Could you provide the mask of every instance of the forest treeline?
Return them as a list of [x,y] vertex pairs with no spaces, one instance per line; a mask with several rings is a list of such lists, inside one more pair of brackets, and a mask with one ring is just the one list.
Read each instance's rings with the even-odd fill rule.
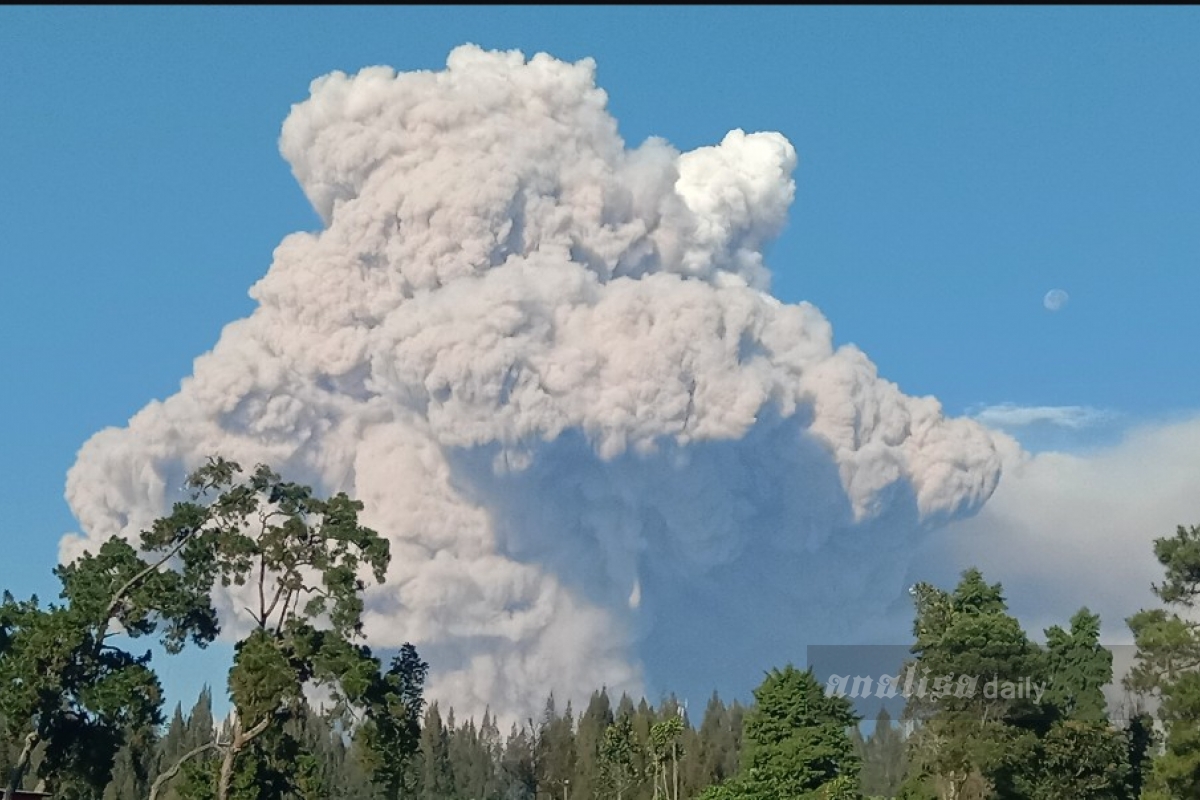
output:
[[[416,752],[403,755],[403,786],[398,796],[444,800],[472,798],[483,800],[619,797],[629,800],[693,797],[738,775],[746,708],[738,702],[725,703],[714,691],[696,725],[680,702],[670,697],[656,707],[641,698],[636,704],[627,694],[614,701],[604,688],[594,693],[581,713],[548,697],[540,716],[502,730],[491,714],[457,723],[452,707],[443,712],[436,702],[425,708]],[[162,782],[156,796],[165,800],[210,796],[205,789],[216,762],[216,744],[231,737],[230,722],[214,718],[212,691],[205,688],[188,713],[178,704],[165,725],[128,730],[114,757],[110,780],[96,796],[102,800],[145,800],[154,784],[184,757],[208,745],[212,748],[192,757],[174,778]],[[353,738],[306,704],[303,712],[284,724],[299,745],[293,759],[276,765],[287,772],[306,773],[312,797],[372,800],[384,796],[361,759]],[[907,768],[900,727],[892,722],[884,710],[872,734],[864,739],[855,727],[848,738],[862,764],[862,785],[867,795],[889,796],[898,788]],[[5,769],[12,767],[14,754],[10,745],[2,755]],[[284,796],[305,797],[286,790]]]
[[[363,642],[361,617],[367,581],[383,581],[390,558],[388,541],[358,522],[362,504],[342,494],[323,499],[261,465],[247,475],[238,464],[215,457],[187,479],[192,494],[131,542],[116,537],[54,572],[62,587],[57,601],[19,600],[6,592],[0,602],[0,758],[6,799],[20,789],[51,792],[57,800],[400,800],[839,800],[886,797],[932,800],[1165,800],[1200,797],[1200,629],[1188,614],[1200,592],[1200,527],[1181,528],[1153,545],[1166,577],[1153,588],[1162,605],[1129,617],[1139,660],[1123,681],[1129,701],[1113,713],[1102,690],[1114,681],[1112,655],[1099,641],[1100,618],[1084,608],[1034,641],[1009,612],[1002,588],[971,568],[952,589],[915,585],[913,639],[906,673],[924,676],[895,722],[885,712],[865,726],[851,699],[825,685],[810,668],[746,665],[765,676],[746,706],[713,695],[697,719],[672,696],[654,704],[597,688],[583,708],[548,697],[540,714],[503,730],[492,714],[463,720],[450,705],[425,702],[428,665],[409,643],[384,664]],[[156,637],[169,656],[212,642],[221,631],[210,597],[219,586],[237,593],[251,620],[222,684],[233,711],[215,720],[211,691],[205,690],[190,711],[164,715],[161,687],[141,638]],[[982,691],[984,684],[1026,691]]]

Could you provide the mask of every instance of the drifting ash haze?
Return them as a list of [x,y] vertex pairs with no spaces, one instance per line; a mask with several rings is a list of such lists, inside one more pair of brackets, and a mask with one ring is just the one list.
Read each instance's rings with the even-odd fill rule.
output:
[[[677,690],[700,700],[714,688],[753,686],[770,665],[804,661],[803,644],[860,637],[902,593],[913,540],[951,518],[973,513],[996,487],[1001,461],[991,435],[975,421],[945,418],[936,399],[903,396],[855,347],[832,348],[830,325],[814,306],[783,304],[769,295],[762,249],[782,228],[793,196],[794,148],[781,134],[730,132],[719,145],[682,153],[656,138],[627,150],[588,60],[575,64],[463,46],[450,54],[446,71],[401,73],[382,67],[320,78],[282,126],[281,151],[326,225],[320,233],[295,233],[280,243],[268,273],[250,290],[257,310],[229,326],[172,398],[147,405],[125,428],[103,430],[86,443],[68,477],[68,498],[85,534],[63,540],[64,559],[114,533],[132,536],[179,497],[184,475],[217,452],[248,466],[261,461],[326,493],[344,489],[366,503],[365,521],[391,539],[393,558],[387,584],[369,591],[367,633],[377,649],[412,640],[434,667],[430,690],[468,714],[490,707],[508,718],[536,713],[548,690],[576,700],[602,685],[631,692]],[[241,604],[226,596],[227,626]]]

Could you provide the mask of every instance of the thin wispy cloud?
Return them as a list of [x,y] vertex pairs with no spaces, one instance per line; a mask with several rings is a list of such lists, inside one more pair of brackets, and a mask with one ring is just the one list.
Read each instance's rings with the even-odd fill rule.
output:
[[1012,403],[1003,403],[979,408],[972,411],[971,416],[977,421],[992,428],[1009,429],[1024,428],[1036,425],[1047,425],[1074,430],[1081,430],[1113,422],[1119,416],[1114,411],[1087,406],[1074,405],[1066,406],[1023,406]]

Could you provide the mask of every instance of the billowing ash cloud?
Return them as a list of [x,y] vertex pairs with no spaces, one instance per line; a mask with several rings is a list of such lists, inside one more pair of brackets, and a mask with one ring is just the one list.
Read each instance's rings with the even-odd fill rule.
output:
[[370,592],[368,634],[376,647],[412,640],[435,667],[431,692],[468,711],[490,707],[509,717],[534,711],[549,689],[572,698],[596,688],[694,693],[752,685],[771,664],[804,660],[803,644],[862,636],[899,595],[913,540],[931,527],[979,508],[996,486],[1001,463],[989,434],[973,420],[944,418],[935,399],[906,397],[855,347],[833,348],[829,323],[811,304],[785,305],[771,297],[761,249],[782,228],[793,194],[794,147],[780,134],[731,131],[720,144],[681,154],[657,138],[628,150],[594,80],[594,64],[460,47],[450,54],[446,71],[397,74],[386,67],[321,77],[284,123],[280,148],[326,225],[319,233],[294,233],[279,245],[268,273],[251,290],[257,310],[229,326],[172,398],[149,404],[123,428],[103,430],[86,443],[68,477],[68,498],[85,534],[63,540],[64,559],[115,531],[130,536],[177,499],[183,476],[210,454],[271,466],[322,491],[346,490],[366,502],[366,521],[391,539],[394,557],[386,585]]

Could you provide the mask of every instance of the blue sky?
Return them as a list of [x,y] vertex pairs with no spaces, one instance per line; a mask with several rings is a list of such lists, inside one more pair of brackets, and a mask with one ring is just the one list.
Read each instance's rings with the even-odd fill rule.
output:
[[[768,253],[777,297],[814,302],[832,322],[837,341],[857,343],[906,394],[934,394],[955,415],[1006,402],[1023,407],[1077,406],[1100,411],[1104,423],[1044,439],[1060,446],[1083,446],[1113,427],[1184,417],[1200,409],[1196,345],[1200,338],[1200,146],[1199,10],[1192,8],[498,8],[400,8],[5,8],[0,14],[0,354],[5,390],[0,396],[0,545],[0,588],[51,595],[58,538],[76,525],[62,497],[65,474],[81,444],[97,430],[124,422],[151,399],[169,396],[226,324],[252,310],[245,290],[263,274],[281,237],[320,225],[276,148],[280,124],[318,75],[383,63],[401,70],[441,69],[450,49],[465,42],[574,60],[591,56],[627,144],[660,135],[682,150],[718,142],[730,128],[782,131],[798,150],[797,195],[786,231]],[[1053,314],[1041,302],[1052,287],[1067,290],[1071,302]]]

